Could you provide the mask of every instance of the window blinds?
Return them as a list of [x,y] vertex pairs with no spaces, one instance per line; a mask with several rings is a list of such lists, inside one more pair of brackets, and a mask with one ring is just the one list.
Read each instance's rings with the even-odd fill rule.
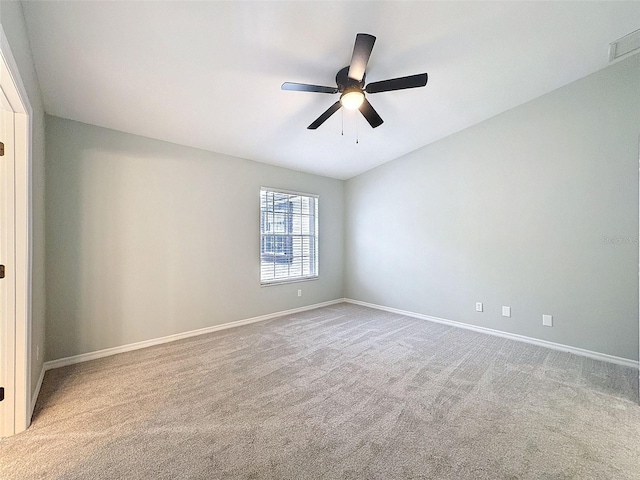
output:
[[269,284],[303,280],[318,277],[318,197],[315,195],[283,191],[266,188],[262,188],[260,194],[260,226],[261,284]]

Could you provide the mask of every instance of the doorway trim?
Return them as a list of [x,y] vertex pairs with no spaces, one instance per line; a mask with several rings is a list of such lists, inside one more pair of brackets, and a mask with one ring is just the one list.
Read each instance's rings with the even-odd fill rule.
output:
[[3,331],[13,332],[12,338],[1,338],[3,350],[12,351],[14,355],[13,370],[6,373],[10,384],[4,387],[13,389],[13,395],[7,395],[5,401],[10,400],[13,404],[4,409],[7,413],[7,420],[4,431],[0,435],[7,436],[26,430],[30,424],[32,412],[31,403],[31,303],[32,277],[31,269],[32,259],[31,191],[32,137],[32,109],[14,57],[10,49],[8,40],[0,24],[0,86],[7,98],[14,113],[14,150],[15,154],[14,187],[15,200],[14,207],[15,273],[14,278],[6,278],[2,281],[10,281],[15,283],[15,315],[8,319],[5,314],[1,318],[9,325],[3,325]]

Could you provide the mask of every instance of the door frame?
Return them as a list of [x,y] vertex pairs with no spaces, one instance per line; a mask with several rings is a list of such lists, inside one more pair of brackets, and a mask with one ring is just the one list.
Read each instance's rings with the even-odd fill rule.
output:
[[15,288],[15,315],[0,317],[3,322],[2,331],[14,333],[0,338],[2,351],[13,351],[13,371],[6,372],[7,383],[4,388],[13,388],[13,395],[5,395],[5,400],[14,403],[6,405],[3,421],[4,431],[0,435],[7,436],[24,431],[30,425],[32,412],[31,399],[31,348],[32,232],[31,194],[32,134],[32,109],[14,57],[3,29],[0,24],[0,85],[14,112],[14,209],[15,273],[12,279],[7,277],[1,281],[10,281]]

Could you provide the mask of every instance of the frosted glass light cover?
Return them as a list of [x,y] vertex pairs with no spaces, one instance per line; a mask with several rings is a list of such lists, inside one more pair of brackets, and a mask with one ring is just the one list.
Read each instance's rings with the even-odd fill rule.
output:
[[341,98],[340,101],[343,107],[347,109],[356,109],[360,107],[364,100],[364,94],[359,91],[353,91],[345,93]]

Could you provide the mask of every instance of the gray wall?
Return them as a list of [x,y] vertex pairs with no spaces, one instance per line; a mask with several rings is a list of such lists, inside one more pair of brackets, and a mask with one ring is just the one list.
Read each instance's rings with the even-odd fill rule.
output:
[[[555,342],[630,359],[638,359],[638,145],[640,129],[640,56],[634,56],[544,96],[347,181],[345,189],[345,297]],[[554,327],[542,327],[541,314],[553,314]],[[501,305],[512,306],[512,318],[501,317]],[[475,301],[484,302],[485,313],[475,313]]]
[[[44,200],[45,190],[45,146],[44,111],[38,83],[20,2],[10,2],[0,1],[0,23],[6,35],[33,111],[32,122],[32,230],[33,239],[32,249],[32,303],[31,307],[32,327],[31,392],[35,391],[44,360],[45,318],[45,276],[44,272],[45,234]],[[41,353],[40,358],[36,358],[38,349]]]
[[[47,149],[47,360],[51,360],[341,298],[343,294],[343,182],[123,133],[55,117],[46,116]],[[320,250],[320,278],[314,281],[261,288],[259,281],[259,186],[266,186],[319,194]],[[297,289],[303,289],[302,297],[297,297]]]

